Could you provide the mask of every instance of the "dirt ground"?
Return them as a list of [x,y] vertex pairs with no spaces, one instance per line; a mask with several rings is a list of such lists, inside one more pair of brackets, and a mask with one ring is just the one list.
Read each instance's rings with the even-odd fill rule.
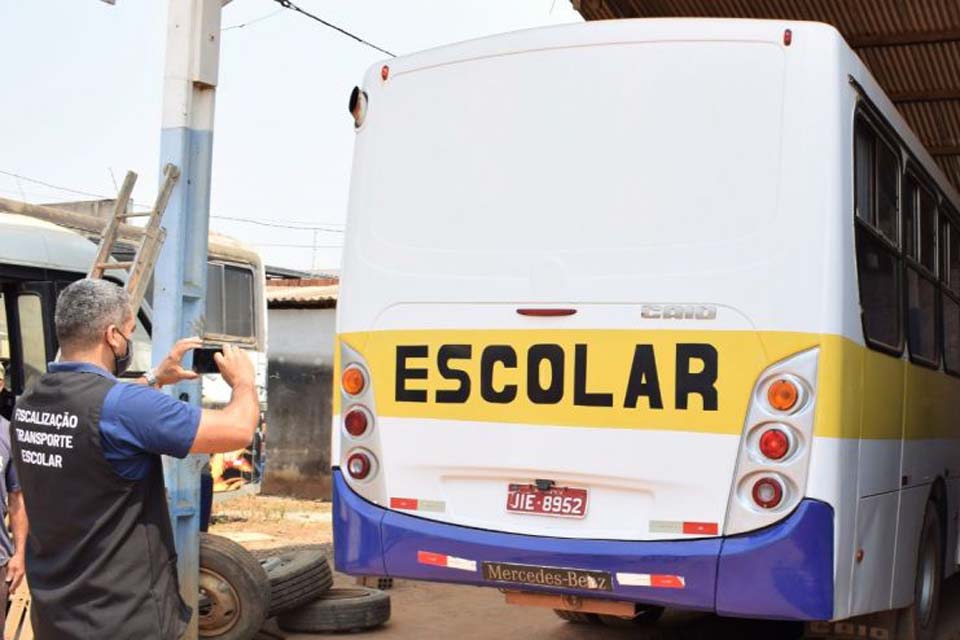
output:
[[[800,637],[803,629],[797,624],[726,619],[708,614],[669,612],[656,628],[619,629],[572,624],[561,621],[550,610],[506,605],[500,592],[494,589],[397,580],[390,592],[392,603],[392,619],[382,628],[368,632],[349,634],[350,639],[375,638],[386,640],[454,639],[460,640],[620,640],[787,640]],[[282,548],[315,546],[330,554],[332,541],[331,504],[263,496],[243,496],[214,504],[211,532],[230,537],[260,556]],[[938,640],[960,640],[960,576],[955,576],[945,586]],[[305,640],[324,637],[319,635],[287,634],[278,628],[275,621],[269,621],[257,640]],[[335,581],[342,586],[353,584],[353,578],[339,574]]]
[[210,531],[232,539],[253,551],[263,551],[280,548],[332,544],[331,503],[264,496],[245,495],[225,500],[219,500],[213,505]]

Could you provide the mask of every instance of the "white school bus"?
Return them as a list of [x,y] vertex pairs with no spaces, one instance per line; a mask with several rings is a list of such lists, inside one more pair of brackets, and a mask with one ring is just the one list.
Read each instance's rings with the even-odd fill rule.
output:
[[903,609],[904,637],[931,637],[942,579],[957,570],[960,424],[951,406],[960,391],[960,220],[956,193],[855,54],[829,25],[778,21],[630,20],[538,29],[467,42],[388,61],[371,69],[351,101],[357,132],[338,317],[339,385],[334,397],[335,549],[337,567],[346,572],[500,587],[515,602],[552,606],[568,619],[597,621],[596,613],[648,619],[666,606],[761,618],[832,621],[880,610]]

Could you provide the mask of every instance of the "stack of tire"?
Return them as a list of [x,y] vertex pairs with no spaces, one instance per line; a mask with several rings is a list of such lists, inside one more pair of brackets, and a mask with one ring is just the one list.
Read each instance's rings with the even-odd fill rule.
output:
[[200,575],[199,637],[221,640],[252,640],[268,618],[276,617],[281,629],[294,632],[321,633],[365,630],[383,625],[390,618],[390,600],[387,594],[379,590],[364,587],[334,588],[331,567],[321,551],[314,549],[295,550],[258,559],[237,543],[217,535],[201,534]]

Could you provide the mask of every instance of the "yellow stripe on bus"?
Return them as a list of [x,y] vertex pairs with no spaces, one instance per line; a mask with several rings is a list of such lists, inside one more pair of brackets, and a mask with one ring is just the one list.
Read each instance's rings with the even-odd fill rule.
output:
[[[952,412],[950,398],[960,397],[960,379],[870,350],[840,336],[795,332],[635,330],[390,330],[341,334],[337,338],[362,355],[371,375],[377,415],[387,417],[601,428],[665,430],[740,435],[750,396],[763,371],[780,360],[813,347],[820,347],[815,433],[819,437],[886,439],[960,438],[960,427]],[[693,391],[678,399],[678,376],[701,374],[703,362],[697,357],[683,359],[678,344],[696,352],[690,345],[707,345],[716,351],[715,409],[704,395]],[[655,360],[659,407],[654,408],[649,376],[643,376],[645,394],[630,393],[631,376],[637,367],[638,349]],[[540,367],[536,384],[541,390],[551,386],[551,366],[544,354],[554,356],[554,366],[562,359],[562,392],[532,400],[527,366],[531,358]],[[515,366],[500,359],[487,366],[488,391],[516,390],[509,401],[487,401],[481,389],[484,350],[500,346],[499,355],[515,353]],[[339,372],[341,352],[336,349],[334,413],[340,414]],[[443,352],[447,377],[440,371]],[[583,406],[586,401],[602,406]]]

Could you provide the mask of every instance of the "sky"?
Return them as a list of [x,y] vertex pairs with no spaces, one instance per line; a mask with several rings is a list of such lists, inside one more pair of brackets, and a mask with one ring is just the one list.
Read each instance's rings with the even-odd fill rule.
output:
[[[211,229],[237,238],[260,251],[268,265],[307,270],[335,269],[339,266],[354,136],[346,106],[350,90],[361,81],[365,70],[385,55],[269,0],[234,0],[223,9],[219,86],[217,90],[211,195]],[[38,203],[113,197],[128,169],[140,175],[133,197],[138,204],[152,204],[158,183],[163,70],[168,3],[160,0],[117,0],[113,6],[97,0],[0,0],[0,76],[5,83],[0,105],[0,196]],[[467,39],[531,27],[582,20],[567,0],[295,0],[298,6],[399,55]]]

